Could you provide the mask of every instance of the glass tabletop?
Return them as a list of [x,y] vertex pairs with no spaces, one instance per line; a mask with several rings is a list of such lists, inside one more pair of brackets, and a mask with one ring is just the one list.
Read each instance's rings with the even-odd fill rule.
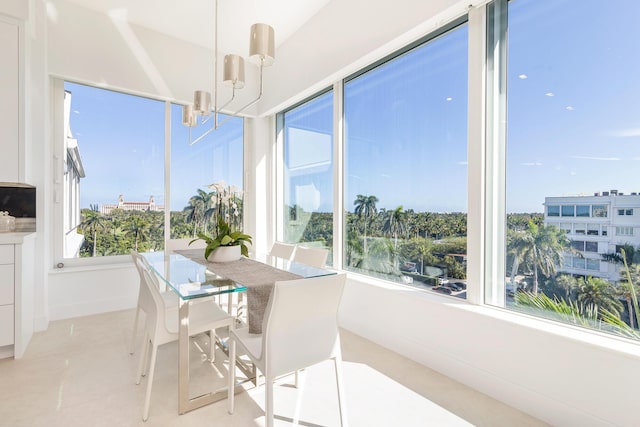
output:
[[[214,263],[201,264],[181,254],[173,252],[150,252],[141,254],[148,262],[158,277],[182,298],[186,300],[228,293],[247,291],[246,287],[237,281],[231,281],[216,272]],[[304,278],[317,277],[336,273],[333,271],[315,267],[264,254],[252,255],[251,259],[284,271],[292,273]]]

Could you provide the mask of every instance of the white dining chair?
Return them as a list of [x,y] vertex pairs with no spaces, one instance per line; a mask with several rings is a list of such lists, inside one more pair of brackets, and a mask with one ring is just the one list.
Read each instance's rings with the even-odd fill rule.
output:
[[177,239],[170,239],[166,242],[165,251],[171,251],[187,249],[204,249],[206,246],[206,242],[202,240],[197,240],[193,241],[195,238],[179,238]]
[[[147,386],[142,420],[147,421],[149,414],[150,399],[154,375],[157,352],[159,346],[179,339],[179,317],[177,311],[167,311],[164,305],[164,300],[159,291],[155,274],[140,261],[137,262],[142,273],[142,287],[144,296],[143,301],[151,301],[148,307],[144,307],[147,317],[144,330],[144,343],[138,366],[136,384],[140,384],[143,374],[147,371]],[[210,334],[210,347],[211,359],[214,360],[216,329],[226,327],[231,331],[234,325],[234,318],[224,311],[214,301],[210,301],[192,305],[189,309],[189,336],[195,335],[206,332]],[[151,349],[151,353],[149,357],[149,349]]]
[[346,425],[347,421],[342,383],[341,348],[337,316],[346,278],[346,273],[319,277],[276,282],[266,309],[261,335],[250,335],[247,327],[230,331],[229,350],[230,370],[228,389],[228,412],[232,414],[234,409],[236,345],[239,353],[248,356],[265,377],[265,427],[272,427],[274,420],[273,400],[274,396],[274,381],[277,377],[306,368],[329,359],[334,360],[341,425]]
[[[148,314],[145,308],[151,307],[152,302],[149,298],[149,293],[144,291],[143,281],[144,279],[141,268],[141,264],[145,268],[149,268],[148,263],[144,257],[134,250],[131,250],[130,253],[139,276],[139,291],[137,304],[131,339],[129,352],[133,355],[135,351],[135,346],[141,310],[145,316],[145,321]],[[160,292],[164,301],[164,305],[167,310],[172,310],[177,312],[178,308],[179,297],[173,292]]]
[[291,259],[292,256],[296,248],[297,247],[293,244],[278,242],[274,242],[270,251],[268,255],[274,256],[285,259]]
[[318,248],[306,247],[297,245],[295,251],[293,255],[293,261],[320,268],[325,267],[329,252],[326,248]]

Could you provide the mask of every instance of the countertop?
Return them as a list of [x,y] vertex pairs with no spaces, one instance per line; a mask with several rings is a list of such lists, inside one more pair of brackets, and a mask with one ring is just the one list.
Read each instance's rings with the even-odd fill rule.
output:
[[36,232],[0,232],[0,244],[22,244],[24,240],[27,236],[34,235]]

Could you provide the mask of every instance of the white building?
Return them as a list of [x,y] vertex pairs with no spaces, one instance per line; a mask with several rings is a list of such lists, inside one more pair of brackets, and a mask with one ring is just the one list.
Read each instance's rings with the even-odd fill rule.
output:
[[164,205],[155,205],[155,197],[151,196],[148,202],[134,201],[125,201],[123,195],[120,195],[117,204],[105,204],[101,205],[100,210],[101,215],[108,215],[115,209],[120,209],[126,211],[148,211],[153,212],[164,211]]
[[637,248],[640,244],[640,192],[625,193],[612,190],[588,196],[545,197],[544,225],[552,225],[566,231],[574,249],[579,250],[583,257],[566,253],[561,271],[577,275],[600,277],[616,283],[620,278],[621,266],[603,260],[602,254],[619,253],[622,246],[627,244]]
[[71,102],[72,96],[71,92],[65,91],[64,98],[65,153],[64,164],[64,198],[65,202],[63,216],[64,230],[64,256],[72,258],[78,256],[81,247],[84,241],[84,235],[77,232],[77,227],[81,224],[80,205],[80,180],[85,177],[85,172],[80,152],[78,141],[74,138],[72,130],[70,126]]

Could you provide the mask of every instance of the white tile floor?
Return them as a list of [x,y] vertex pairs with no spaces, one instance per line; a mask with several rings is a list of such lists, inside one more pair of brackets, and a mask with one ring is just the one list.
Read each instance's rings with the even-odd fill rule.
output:
[[[237,395],[235,414],[227,414],[226,400],[178,416],[177,401],[177,343],[168,344],[159,349],[149,420],[144,424],[141,419],[146,381],[136,387],[135,379],[138,357],[129,355],[127,348],[134,315],[133,310],[129,310],[52,322],[47,331],[35,334],[24,358],[19,360],[7,359],[0,360],[0,426],[14,427],[95,426],[264,426],[264,387],[251,388]],[[350,426],[509,426],[542,426],[546,424],[351,333],[342,331],[346,398]],[[276,426],[298,425],[311,427],[339,425],[333,367],[328,361],[307,370],[305,384],[299,389],[291,388],[292,378],[285,378],[276,389],[275,400]],[[214,383],[224,384],[226,362],[219,356],[216,369],[208,362],[201,362],[196,343],[206,351],[207,339],[201,336],[192,346],[193,375],[199,380],[192,390]]]

